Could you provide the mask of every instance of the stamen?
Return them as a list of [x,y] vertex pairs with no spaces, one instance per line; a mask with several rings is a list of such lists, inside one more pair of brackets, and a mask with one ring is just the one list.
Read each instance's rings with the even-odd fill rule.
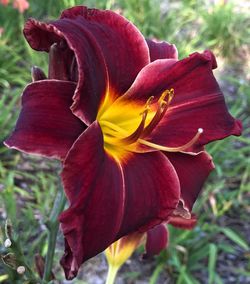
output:
[[[166,112],[173,97],[174,93],[174,89],[172,88],[169,90],[167,90],[163,92],[159,100],[157,101],[161,104],[160,105],[158,108],[156,113],[153,118],[144,130],[141,136],[143,138],[149,135],[160,121]],[[168,96],[167,101],[164,100],[166,96]]]
[[131,144],[137,141],[140,137],[144,129],[146,118],[148,113],[148,109],[146,109],[142,114],[142,119],[139,125],[135,131],[132,134],[125,138],[119,140],[124,144]]
[[200,127],[197,131],[197,132],[193,138],[190,141],[183,145],[176,147],[168,147],[160,145],[150,142],[147,141],[142,139],[139,139],[138,142],[144,145],[151,147],[151,148],[163,151],[170,152],[177,152],[184,151],[193,145],[198,140],[200,136],[203,132],[203,129],[201,128]]
[[163,92],[159,100],[160,103],[165,100],[165,97],[168,96],[167,104],[168,102],[168,105],[171,101],[174,95],[174,90],[172,87],[169,91],[168,89]]
[[147,100],[145,108],[149,110],[151,105],[154,98],[154,96],[152,96]]
[[[155,127],[158,123],[160,120],[162,116],[163,115],[161,115],[164,109],[163,105],[158,108],[156,113],[153,118],[150,122],[145,128],[141,136],[142,138],[145,137],[150,134]],[[165,103],[164,105],[166,105]]]

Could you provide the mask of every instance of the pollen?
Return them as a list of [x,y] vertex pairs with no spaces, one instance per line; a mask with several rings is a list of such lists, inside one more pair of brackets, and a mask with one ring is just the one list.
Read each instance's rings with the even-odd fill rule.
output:
[[132,152],[138,152],[138,146],[143,145],[155,150],[170,152],[176,152],[185,151],[197,142],[203,132],[203,128],[198,128],[191,139],[184,144],[176,147],[170,147],[159,145],[147,140],[147,138],[158,125],[168,110],[174,96],[174,88],[164,90],[158,99],[153,96],[149,97],[145,103],[141,104],[130,100],[126,100],[121,97],[115,101],[110,99],[110,97],[106,97],[103,104],[100,108],[97,117],[99,123],[103,133],[104,143],[104,149],[113,156],[118,159],[122,158]]

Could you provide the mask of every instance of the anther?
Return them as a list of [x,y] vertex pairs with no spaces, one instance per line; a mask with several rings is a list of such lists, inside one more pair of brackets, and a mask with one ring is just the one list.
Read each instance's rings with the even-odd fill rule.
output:
[[145,111],[149,111],[150,109],[150,107],[154,98],[154,96],[153,96],[149,97],[149,98],[146,103],[145,106],[145,110],[144,111],[139,114],[142,115],[143,115]]
[[156,113],[150,122],[145,128],[141,136],[141,138],[148,136],[153,130],[160,121],[164,115],[168,108],[169,104],[165,101],[163,100],[158,108]]
[[150,108],[150,104],[151,105],[154,98],[154,96],[150,96],[146,103],[146,109]]
[[168,101],[167,103],[170,104],[170,103],[173,98],[174,94],[174,90],[172,87],[169,92]]

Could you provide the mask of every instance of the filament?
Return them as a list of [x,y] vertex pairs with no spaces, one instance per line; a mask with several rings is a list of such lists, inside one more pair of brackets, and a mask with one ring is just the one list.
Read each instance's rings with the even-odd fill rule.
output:
[[183,151],[187,149],[193,145],[199,138],[202,133],[203,133],[203,129],[201,128],[200,127],[197,131],[197,132],[195,135],[190,141],[183,145],[176,147],[168,147],[160,145],[141,139],[138,140],[139,143],[150,147],[154,149],[155,149],[168,152],[178,152]]

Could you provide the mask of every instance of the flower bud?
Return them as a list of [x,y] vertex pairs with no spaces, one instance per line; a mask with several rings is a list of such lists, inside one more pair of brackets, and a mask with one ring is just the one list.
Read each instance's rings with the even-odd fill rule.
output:
[[3,263],[13,269],[16,269],[17,267],[17,259],[14,253],[9,253],[5,255],[3,255],[2,254],[1,259]]
[[108,279],[113,279],[111,282],[115,279],[116,275],[116,274],[119,269],[125,262],[125,261],[129,259],[132,254],[140,244],[143,238],[144,234],[136,232],[137,233],[130,234],[124,237],[123,237],[109,246],[105,251],[106,257],[108,261],[109,266]]
[[12,244],[11,240],[8,238],[4,241],[4,244],[5,248],[9,248]]
[[11,222],[8,218],[5,223],[5,234],[8,239],[11,239],[12,237],[13,227]]
[[22,275],[23,274],[25,273],[26,269],[24,266],[18,266],[16,272],[17,270],[17,273]]
[[31,68],[31,72],[32,80],[33,82],[46,79],[47,78],[44,72],[43,71],[43,70],[36,66],[34,66]]

